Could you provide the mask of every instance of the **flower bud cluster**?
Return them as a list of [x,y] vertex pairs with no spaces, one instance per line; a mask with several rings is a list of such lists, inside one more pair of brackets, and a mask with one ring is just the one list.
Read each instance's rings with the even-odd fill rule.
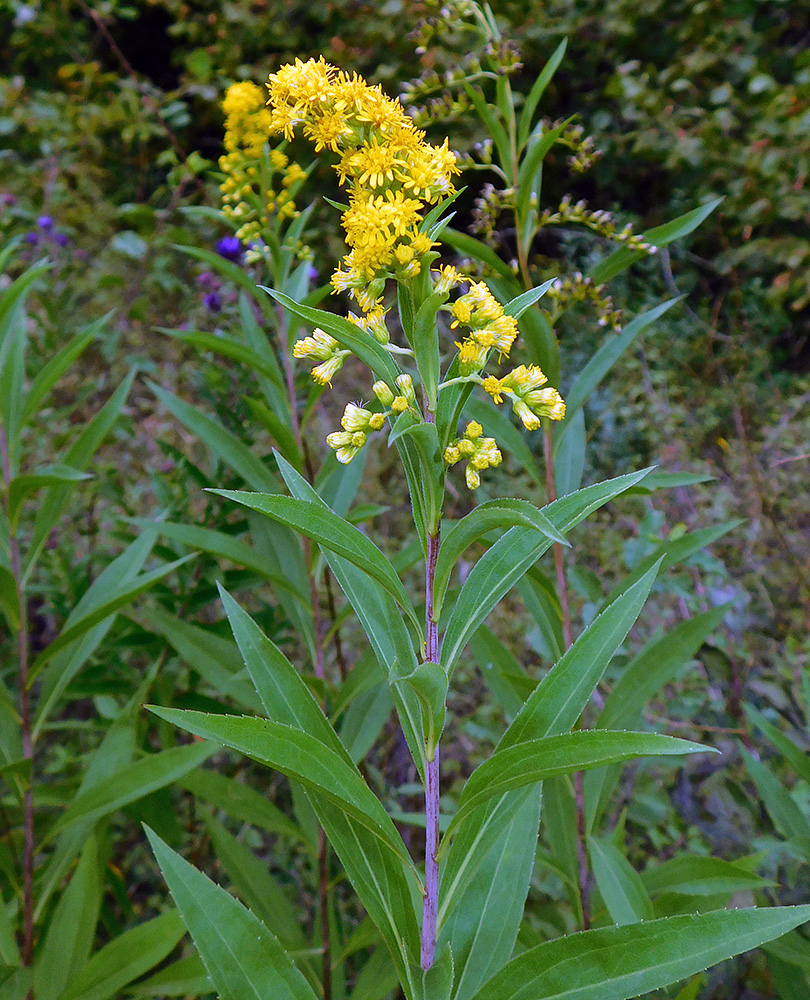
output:
[[[411,277],[420,273],[420,259],[433,245],[429,237],[418,229],[425,207],[455,192],[451,179],[458,172],[455,155],[446,142],[441,146],[429,145],[400,104],[356,75],[347,74],[319,59],[289,63],[271,76],[268,84],[272,131],[291,139],[300,124],[305,135],[314,142],[316,153],[324,149],[342,154],[336,169],[341,184],[348,186],[349,206],[341,218],[350,250],[331,280],[335,291],[348,290],[366,312],[379,305],[385,277]],[[368,287],[377,281],[379,288],[371,292]]]
[[475,200],[472,216],[473,220],[470,230],[483,236],[488,245],[493,246],[499,242],[497,231],[498,218],[504,210],[514,207],[514,188],[500,189],[488,182],[481,188],[481,193]]
[[517,322],[513,317],[506,315],[502,306],[494,297],[485,282],[472,282],[469,292],[457,298],[449,308],[452,317],[451,330],[461,325],[470,329],[469,335],[463,342],[458,343],[461,374],[467,375],[483,369],[491,349],[496,348],[501,355],[508,356],[518,332]]
[[355,457],[366,443],[370,432],[382,430],[387,416],[398,415],[408,409],[416,410],[416,399],[412,378],[407,374],[402,374],[395,379],[395,384],[400,394],[396,395],[384,380],[376,382],[373,387],[373,393],[386,410],[382,412],[372,412],[359,404],[351,403],[347,404],[341,421],[342,431],[330,433],[326,439],[328,445],[335,451],[338,461],[346,465]]
[[627,246],[631,249],[654,255],[658,250],[655,246],[645,241],[643,237],[635,233],[630,223],[619,229],[615,217],[607,210],[590,210],[585,199],[572,204],[570,195],[565,195],[556,211],[547,209],[540,214],[539,225],[573,223],[585,226],[604,238]]
[[454,439],[446,448],[443,455],[444,462],[448,465],[452,465],[463,459],[467,460],[465,475],[467,485],[471,490],[480,487],[480,472],[490,467],[495,467],[501,463],[502,457],[494,439],[483,437],[483,428],[477,421],[471,421],[467,425],[462,437]]
[[314,380],[321,385],[331,384],[331,380],[340,369],[351,352],[340,348],[339,342],[320,328],[316,328],[312,335],[296,342],[293,348],[293,357],[298,358],[310,358],[322,362],[312,369],[311,373]]
[[539,367],[534,365],[521,365],[500,379],[490,375],[484,379],[482,384],[485,391],[491,395],[495,403],[500,404],[504,394],[512,400],[513,412],[519,417],[528,430],[538,429],[542,423],[542,417],[547,417],[553,420],[562,420],[565,415],[565,404],[557,390],[547,386],[548,379]]
[[611,296],[605,293],[605,285],[595,285],[592,279],[577,271],[572,275],[556,279],[544,298],[546,302],[553,305],[553,311],[560,313],[571,306],[584,302],[590,302],[597,311],[597,322],[600,327],[609,327],[615,331],[621,329],[621,314],[615,307]]
[[223,104],[226,120],[225,144],[226,152],[219,160],[219,165],[225,177],[220,186],[224,215],[237,226],[236,237],[245,245],[262,242],[262,232],[270,223],[271,217],[290,218],[297,214],[292,189],[306,177],[305,171],[278,149],[270,150],[265,160],[265,150],[271,119],[270,111],[265,107],[262,89],[249,81],[231,85],[226,93]]

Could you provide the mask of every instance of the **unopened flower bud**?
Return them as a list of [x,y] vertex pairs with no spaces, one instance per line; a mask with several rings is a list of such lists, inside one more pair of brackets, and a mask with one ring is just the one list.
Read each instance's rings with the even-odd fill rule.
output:
[[381,380],[374,383],[372,388],[375,396],[382,405],[386,407],[391,407],[395,398],[392,389],[383,381]]

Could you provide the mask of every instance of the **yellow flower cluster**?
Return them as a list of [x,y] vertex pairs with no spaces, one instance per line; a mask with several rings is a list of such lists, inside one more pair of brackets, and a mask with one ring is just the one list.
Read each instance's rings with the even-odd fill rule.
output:
[[265,159],[265,149],[272,118],[270,110],[265,106],[263,90],[252,82],[241,82],[230,86],[222,103],[226,118],[225,147],[227,152],[219,159],[220,168],[226,176],[220,187],[225,216],[238,226],[236,237],[245,245],[261,242],[262,231],[269,223],[274,214],[280,218],[294,217],[296,210],[291,189],[306,176],[304,170],[279,150],[270,150]]
[[410,277],[420,273],[420,259],[432,246],[430,238],[418,229],[425,207],[455,192],[451,178],[458,172],[455,155],[446,142],[438,148],[425,142],[424,133],[416,128],[399,103],[387,97],[379,86],[371,87],[361,77],[340,71],[321,59],[304,62],[298,59],[271,76],[268,84],[272,131],[292,140],[296,127],[302,124],[304,134],[314,142],[316,152],[326,149],[342,155],[336,169],[341,184],[347,186],[350,205],[341,218],[350,250],[331,279],[335,291],[349,291],[365,313],[379,307],[386,276]]
[[461,325],[469,328],[471,334],[462,342],[458,344],[461,373],[465,375],[480,371],[484,366],[491,349],[496,348],[501,356],[508,356],[518,332],[517,321],[511,316],[506,315],[502,306],[494,297],[485,282],[472,282],[470,291],[456,299],[450,308],[453,318],[451,329]]
[[483,428],[477,421],[471,421],[467,425],[462,437],[454,439],[445,450],[443,456],[446,464],[451,465],[463,459],[467,459],[465,474],[467,485],[471,490],[480,487],[480,472],[487,468],[499,465],[502,460],[502,456],[493,438],[483,437]]
[[541,388],[549,381],[539,367],[534,365],[527,366],[522,365],[500,379],[490,375],[482,381],[483,389],[492,396],[495,403],[500,404],[504,394],[512,399],[513,412],[520,418],[527,429],[532,430],[540,427],[544,416],[554,420],[562,420],[565,415],[565,404],[557,390],[551,387]]

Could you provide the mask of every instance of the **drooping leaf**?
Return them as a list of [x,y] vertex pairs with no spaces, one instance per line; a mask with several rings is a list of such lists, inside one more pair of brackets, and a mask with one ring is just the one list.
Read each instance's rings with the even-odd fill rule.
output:
[[614,924],[622,926],[654,918],[653,908],[641,877],[618,847],[608,840],[591,837],[587,840],[589,857],[598,889]]
[[329,549],[359,568],[384,588],[397,602],[419,630],[420,625],[401,580],[388,559],[373,542],[356,527],[330,510],[325,504],[283,495],[224,490],[211,490],[217,494],[240,503],[306,535],[323,548]]
[[217,715],[193,711],[147,706],[154,714],[204,739],[214,741],[238,751],[293,778],[327,799],[369,830],[407,864],[411,864],[409,855],[399,835],[381,803],[368,787],[356,768],[313,736],[295,727],[258,718]]

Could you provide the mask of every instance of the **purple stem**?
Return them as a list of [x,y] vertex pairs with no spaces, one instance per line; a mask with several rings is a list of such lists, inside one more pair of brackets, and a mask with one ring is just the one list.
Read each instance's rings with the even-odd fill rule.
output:
[[[439,750],[437,745],[432,760],[427,761],[425,781],[426,828],[425,886],[421,946],[421,966],[424,971],[432,967],[435,956],[438,904],[438,860],[437,856],[439,833]],[[438,624],[433,621],[435,573],[440,541],[438,526],[435,535],[428,535],[428,553],[426,569],[426,661],[434,663],[439,663]]]

